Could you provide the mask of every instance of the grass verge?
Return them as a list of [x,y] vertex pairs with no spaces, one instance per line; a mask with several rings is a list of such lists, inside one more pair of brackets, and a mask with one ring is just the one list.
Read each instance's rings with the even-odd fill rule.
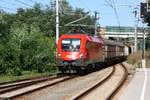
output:
[[150,51],[148,51],[145,53],[146,63],[146,67],[149,68],[150,68]]
[[[141,67],[142,53],[143,52],[139,51],[130,55],[129,56],[127,60],[128,63],[133,65],[134,68],[138,68]],[[147,68],[150,68],[150,51],[146,51],[145,53],[146,65]]]
[[36,77],[49,75],[53,74],[53,75],[58,73],[59,72],[54,72],[56,71],[49,73],[51,72],[39,73],[35,72],[37,71],[33,72],[35,71],[24,71],[23,70],[22,75],[18,76],[8,75],[0,75],[0,83],[8,82],[13,81],[19,80],[22,79],[26,79]]
[[132,54],[128,56],[127,63],[132,64],[134,69],[139,68],[141,64],[141,60],[142,58],[141,54],[143,54],[139,51],[137,52]]

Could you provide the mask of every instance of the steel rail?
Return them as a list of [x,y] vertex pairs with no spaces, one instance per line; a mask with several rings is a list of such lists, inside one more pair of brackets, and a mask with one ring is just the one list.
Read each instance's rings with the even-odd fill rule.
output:
[[[55,82],[52,82],[52,83],[41,86],[38,87],[27,91],[25,91],[21,93],[16,94],[9,97],[3,97],[2,95],[6,94],[10,92],[15,91],[20,89],[25,88],[29,86],[35,85],[36,84],[40,84],[36,82],[33,83],[35,84],[27,84],[27,86],[23,85],[23,87],[19,86],[15,88],[11,89],[7,91],[8,90],[3,90],[6,91],[1,94],[0,95],[0,99],[12,99],[25,94],[40,90],[41,89],[51,86],[55,85],[62,82],[72,79],[78,76],[73,75],[71,76],[64,76],[64,78],[59,80],[56,79],[58,79],[63,77],[59,77],[59,78],[57,77],[53,79],[51,80],[55,80],[55,79],[58,80]],[[48,81],[52,81],[50,80],[44,80],[44,82]],[[42,81],[39,82],[42,83]]]
[[65,76],[50,76],[48,77],[43,77],[39,79],[35,79],[22,82],[14,83],[6,85],[0,86],[0,94],[11,91],[18,89],[19,89],[32,85],[43,82],[50,80],[52,80],[63,77]]
[[113,69],[110,74],[109,72],[109,75],[108,75],[102,80],[93,86],[89,88],[81,93],[76,95],[75,96],[70,98],[69,100],[79,100],[79,99],[84,97],[90,93],[92,91],[98,87],[103,84],[109,79],[112,78],[110,77],[114,75],[112,74],[114,74],[116,69],[114,65],[113,67]]
[[67,75],[59,73],[57,75],[53,74],[55,75],[46,75],[42,76],[34,77],[23,79],[12,81],[1,83],[0,84],[0,89],[7,88],[8,87],[15,86],[20,84],[29,83],[34,81],[38,81],[36,82],[49,79],[54,79],[52,78],[65,76]]
[[113,98],[118,92],[124,84],[126,80],[128,77],[128,73],[127,69],[124,64],[120,64],[123,68],[124,69],[124,73],[123,78],[122,76],[120,83],[119,81],[118,85],[113,91],[107,98],[107,100],[112,100]]
[[[113,71],[104,79],[95,85],[89,88],[85,91],[81,92],[83,93],[78,94],[70,99],[71,100],[79,100],[83,98],[89,94],[89,93],[93,91],[97,88],[101,86],[115,74],[115,66],[113,66]],[[128,76],[128,72],[126,68],[123,64],[120,65],[123,67],[124,73],[121,79],[118,84],[115,88],[106,98],[106,100],[112,100],[112,99],[117,93],[121,87],[122,87]]]
[[7,85],[12,83],[25,81],[36,79],[37,79],[45,77],[54,76],[52,75],[43,75],[45,76],[40,76],[28,78],[16,80],[12,81],[4,82],[0,83],[0,87],[3,85]]

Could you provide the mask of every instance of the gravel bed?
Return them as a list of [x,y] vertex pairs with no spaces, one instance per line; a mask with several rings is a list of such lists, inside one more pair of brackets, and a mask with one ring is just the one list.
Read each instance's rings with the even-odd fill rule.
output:
[[124,64],[128,71],[128,77],[124,84],[119,91],[113,98],[113,100],[118,100],[119,98],[122,94],[126,88],[133,78],[133,77],[135,73],[135,69],[132,67],[134,66],[129,64],[125,62],[122,64]]
[[70,76],[67,76],[65,77],[53,80],[40,83],[31,85],[27,87],[21,88],[14,91],[7,92],[3,94],[0,94],[0,98],[9,98],[15,95],[19,95],[27,92],[27,91],[31,91],[35,89],[43,87],[47,85],[55,83],[55,82],[63,80],[69,77]]
[[123,66],[117,65],[116,66],[115,64],[116,70],[114,74],[111,78],[111,79],[104,83],[105,84],[101,86],[96,89],[91,93],[81,100],[107,100],[108,95],[112,93],[112,92],[116,87],[117,85],[118,87],[118,84],[121,79],[123,75],[124,71],[122,67]]
[[92,85],[94,81],[95,82],[98,81],[104,77],[109,73],[111,72],[113,68],[112,67],[108,67],[110,68],[103,69],[99,71],[95,72],[92,73],[84,76],[80,76],[74,79],[61,83],[58,84],[54,86],[50,87],[48,87],[39,91],[34,92],[31,94],[27,94],[27,95],[16,98],[16,100],[66,100],[71,97],[75,94],[81,91],[81,90],[86,88]]

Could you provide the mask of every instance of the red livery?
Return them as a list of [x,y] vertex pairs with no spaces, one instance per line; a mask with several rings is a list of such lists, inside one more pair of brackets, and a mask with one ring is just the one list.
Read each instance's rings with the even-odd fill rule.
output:
[[[79,73],[83,71],[84,70],[89,70],[89,69],[98,67],[100,67],[95,65],[99,64],[99,65],[107,61],[113,60],[111,59],[113,58],[120,57],[124,56],[123,51],[124,53],[124,48],[122,44],[118,44],[114,42],[107,40],[102,39],[104,38],[98,37],[93,37],[86,34],[81,34],[77,33],[75,34],[65,34],[60,37],[57,45],[56,62],[57,65],[59,69],[60,70],[64,73],[65,72],[77,72]],[[116,51],[117,49],[118,53],[116,53]],[[112,53],[111,54],[111,49],[112,49]],[[121,51],[118,50],[123,50]],[[108,50],[109,48],[110,50]]]

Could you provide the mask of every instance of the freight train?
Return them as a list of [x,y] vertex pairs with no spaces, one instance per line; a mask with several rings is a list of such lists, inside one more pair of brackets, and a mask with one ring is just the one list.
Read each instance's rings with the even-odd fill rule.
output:
[[67,34],[61,35],[61,36],[58,41],[57,47],[56,58],[56,64],[61,72],[64,73],[81,73],[94,69],[98,69],[102,66],[104,66],[111,63],[122,61],[126,59],[128,55],[130,50],[128,46],[123,44],[123,43],[116,42],[111,40],[107,40],[100,37],[95,37],[85,34],[77,33],[73,33],[75,34]]

